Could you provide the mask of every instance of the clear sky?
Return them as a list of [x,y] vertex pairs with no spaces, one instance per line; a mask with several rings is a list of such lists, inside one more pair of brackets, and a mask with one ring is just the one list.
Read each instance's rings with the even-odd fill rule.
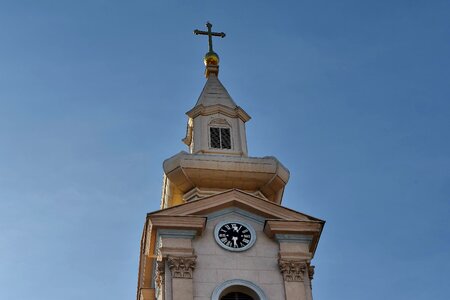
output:
[[203,29],[206,21],[211,20],[214,30],[227,32],[227,38],[215,40],[215,49],[221,57],[220,78],[236,102],[254,118],[246,124],[250,156],[274,155],[291,170],[291,178],[284,195],[284,205],[327,221],[314,261],[317,266],[313,286],[314,300],[344,299],[446,300],[449,296],[450,255],[450,2],[441,0],[375,1],[348,0],[286,1],[211,1],[0,0],[0,299],[28,300],[135,299],[140,236],[146,213],[159,209],[162,180],[162,161],[186,148],[183,143],[187,118],[184,113],[194,106],[204,84],[202,56],[207,50],[207,38],[192,35],[192,29]]

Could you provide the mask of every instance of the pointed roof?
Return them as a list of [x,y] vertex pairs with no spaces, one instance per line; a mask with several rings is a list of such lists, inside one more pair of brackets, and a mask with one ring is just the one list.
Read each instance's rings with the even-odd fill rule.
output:
[[223,85],[219,80],[216,74],[211,74],[208,78],[204,87],[195,106],[203,105],[205,107],[215,105],[222,105],[233,109],[237,107],[236,103],[233,100]]

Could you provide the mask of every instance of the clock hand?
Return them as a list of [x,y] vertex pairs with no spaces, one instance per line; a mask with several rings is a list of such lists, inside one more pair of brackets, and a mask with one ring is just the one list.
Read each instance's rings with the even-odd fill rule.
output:
[[238,237],[232,237],[233,243],[234,243],[234,247],[238,247],[237,246],[236,240],[237,242]]

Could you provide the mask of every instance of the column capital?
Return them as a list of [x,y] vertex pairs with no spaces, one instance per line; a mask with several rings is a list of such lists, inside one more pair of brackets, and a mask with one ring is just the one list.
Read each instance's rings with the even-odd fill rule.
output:
[[311,282],[314,277],[315,267],[316,266],[310,265],[309,265],[308,268],[308,272],[310,280]]
[[156,264],[155,281],[159,292],[161,291],[162,287],[163,285],[164,287],[165,279],[165,259],[164,259],[156,261]]
[[284,281],[291,282],[303,282],[306,269],[307,269],[307,262],[304,260],[292,260],[284,259],[280,258],[278,261],[280,270],[283,276],[284,280]]
[[172,278],[177,278],[192,279],[194,268],[195,270],[196,264],[196,260],[197,256],[196,255],[188,256],[174,256],[169,255],[167,258],[168,266],[171,272]]

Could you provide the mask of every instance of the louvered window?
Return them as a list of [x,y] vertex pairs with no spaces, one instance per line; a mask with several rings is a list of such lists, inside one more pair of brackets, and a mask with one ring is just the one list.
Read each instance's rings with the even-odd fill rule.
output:
[[253,300],[253,298],[243,293],[237,292],[231,292],[233,293],[229,293],[221,298],[220,300]]
[[230,128],[210,127],[210,144],[211,148],[222,149],[231,149],[231,141]]

